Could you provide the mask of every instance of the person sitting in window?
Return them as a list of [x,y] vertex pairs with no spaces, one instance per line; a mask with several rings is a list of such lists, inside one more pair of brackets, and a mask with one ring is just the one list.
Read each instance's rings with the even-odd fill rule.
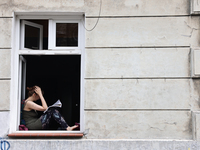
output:
[[[22,114],[23,114],[23,119],[25,120],[26,126],[28,129],[33,130],[48,129],[51,120],[54,119],[61,127],[61,129],[65,129],[68,131],[70,131],[78,127],[77,125],[71,126],[73,127],[68,126],[68,125],[65,120],[61,115],[58,110],[54,109],[56,108],[51,108],[49,109],[43,114],[38,118],[37,112],[35,111],[45,111],[48,107],[46,102],[43,96],[43,92],[39,86],[34,86],[32,87],[27,87],[28,93],[28,97],[25,101],[24,99],[24,106]],[[40,99],[42,104],[43,105],[39,105],[34,102]]]

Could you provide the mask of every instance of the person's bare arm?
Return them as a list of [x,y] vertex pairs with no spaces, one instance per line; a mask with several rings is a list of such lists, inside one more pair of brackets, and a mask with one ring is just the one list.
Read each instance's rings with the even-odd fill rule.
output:
[[42,105],[41,108],[42,106],[44,110],[43,111],[47,109],[48,107],[46,102],[44,98],[40,87],[36,86],[35,88],[35,92],[39,95]]
[[43,111],[47,110],[43,107],[31,101],[27,101],[26,105],[26,109],[23,109],[29,111],[33,109],[34,110],[41,111]]

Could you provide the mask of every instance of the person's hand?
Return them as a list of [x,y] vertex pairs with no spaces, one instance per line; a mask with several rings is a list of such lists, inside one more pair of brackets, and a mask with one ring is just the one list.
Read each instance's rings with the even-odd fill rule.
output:
[[[39,86],[35,86],[35,90],[34,90],[35,92],[39,97],[38,97],[41,100],[42,106],[40,107],[40,108],[38,106],[36,106],[38,110],[40,109],[40,110],[44,111],[45,110],[48,108],[47,104],[43,96],[43,94],[41,88]],[[41,107],[42,107],[42,108]],[[41,108],[41,109],[40,108]],[[35,110],[36,110],[36,109]]]
[[42,92],[40,87],[39,86],[35,86],[35,90],[34,90],[36,94],[38,94],[40,97],[42,94]]

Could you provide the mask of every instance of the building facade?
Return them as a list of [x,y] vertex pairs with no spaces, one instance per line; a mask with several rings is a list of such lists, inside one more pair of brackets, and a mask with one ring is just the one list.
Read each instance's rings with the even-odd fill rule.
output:
[[[0,48],[0,136],[10,142],[10,149],[67,149],[112,149],[186,149],[195,150],[199,148],[200,132],[200,43],[200,2],[195,0],[82,0],[6,0],[0,2],[0,35],[1,39]],[[59,97],[63,104],[62,113],[71,126],[76,122],[80,123],[80,130],[70,131],[72,132],[54,130],[46,131],[19,131],[21,100],[26,97],[25,91],[26,87],[35,84],[41,85],[45,91],[46,100],[51,104]],[[45,138],[45,134],[51,136],[51,139]],[[24,139],[24,135],[33,137]],[[62,138],[58,138],[58,134],[62,135]]]

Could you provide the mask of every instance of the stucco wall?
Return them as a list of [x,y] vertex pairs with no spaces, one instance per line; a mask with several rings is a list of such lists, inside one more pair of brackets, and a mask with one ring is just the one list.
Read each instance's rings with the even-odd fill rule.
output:
[[[126,139],[130,138],[137,139],[166,139],[193,139],[192,129],[192,110],[199,110],[199,92],[198,88],[199,80],[195,80],[191,79],[191,47],[199,47],[199,18],[196,16],[189,16],[189,1],[181,1],[178,6],[173,8],[169,6],[164,8],[161,12],[162,4],[157,1],[142,1],[138,2],[124,1],[124,6],[130,5],[133,9],[137,7],[141,9],[136,13],[132,12],[128,14],[129,9],[120,13],[117,17],[113,14],[107,11],[108,14],[101,18],[97,27],[93,32],[86,32],[86,68],[85,117],[86,127],[90,128],[90,133],[87,138],[109,138]],[[92,27],[96,20],[94,18],[88,17],[86,21],[88,29]],[[175,6],[177,1],[169,1]],[[123,10],[123,6],[119,11]],[[184,9],[183,13],[180,9]]]
[[[134,1],[130,0],[107,0],[102,2],[102,16],[158,16],[166,15],[164,16],[173,15],[189,15],[190,6],[190,1],[188,0],[167,0],[163,2],[164,1],[156,0],[138,0]],[[98,16],[99,12],[99,4],[100,0],[67,0],[69,1],[62,0],[56,1],[58,0],[44,0],[40,1],[38,0],[34,1],[26,0],[6,0],[0,2],[1,11],[0,15],[3,17],[11,17],[13,11],[56,11],[79,12],[86,12],[86,16]]]
[[[200,20],[198,16],[190,16],[190,1],[188,0],[115,0],[103,0],[102,5],[101,17],[97,26],[91,33],[86,31],[85,42],[85,107],[84,105],[85,129],[90,128],[87,138],[97,138],[128,139],[132,138],[163,139],[167,138],[174,139],[193,139],[192,124],[192,111],[199,111],[199,79],[191,80],[191,65],[190,61],[191,51],[191,47],[199,47],[199,42]],[[4,124],[1,124],[1,128],[9,129],[9,107],[11,72],[11,56],[13,53],[12,48],[16,45],[12,45],[12,32],[13,12],[19,11],[42,12],[60,11],[67,12],[85,12],[86,16],[85,24],[88,29],[92,28],[96,22],[99,11],[100,0],[36,0],[32,1],[28,0],[6,0],[0,2],[0,35],[1,39],[0,46],[0,102],[1,120],[5,120]],[[4,136],[6,132],[0,132],[0,136]]]

